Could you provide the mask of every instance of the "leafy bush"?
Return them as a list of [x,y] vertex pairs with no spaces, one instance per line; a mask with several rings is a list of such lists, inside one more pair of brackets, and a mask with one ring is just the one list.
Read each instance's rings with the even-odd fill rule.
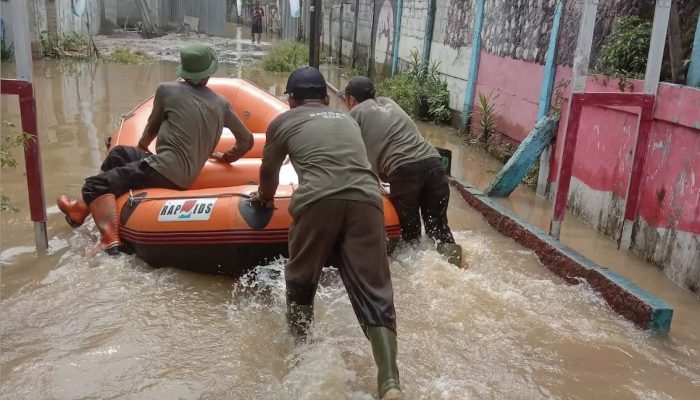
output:
[[616,78],[642,78],[645,72],[651,36],[652,24],[636,16],[626,16],[614,22],[613,31],[602,48],[600,57],[596,65],[596,72]]
[[414,117],[416,113],[416,106],[417,84],[415,80],[411,75],[405,74],[400,74],[383,80],[376,86],[377,95],[391,98],[409,115]]
[[62,36],[47,32],[43,32],[40,39],[41,50],[44,57],[53,58],[89,58],[91,54],[90,42],[88,37],[74,32]]
[[14,59],[14,46],[15,45],[11,44],[8,46],[6,45],[4,40],[0,41],[0,60],[3,61],[10,61]]
[[112,54],[107,58],[107,61],[116,63],[125,64],[142,64],[150,62],[154,59],[152,56],[144,52],[139,50],[133,51],[127,48],[116,48]]
[[437,64],[432,65],[436,67],[434,73],[429,73],[419,85],[418,92],[418,97],[419,107],[424,104],[427,109],[427,115],[419,115],[419,118],[431,120],[438,122],[446,122],[450,120],[452,116],[452,112],[449,106],[449,93],[446,82],[439,79],[437,71]]
[[446,82],[440,79],[439,71],[439,63],[434,62],[427,66],[422,63],[416,50],[411,53],[412,58],[407,72],[395,75],[385,79],[377,85],[377,94],[391,98],[401,106],[403,110],[413,117],[438,122],[446,122],[451,118],[452,112],[449,106],[449,93]]
[[[2,140],[0,143],[0,165],[2,169],[8,168],[15,169],[17,162],[12,153],[13,149],[17,147],[25,147],[32,140],[31,136],[25,133],[16,131],[13,124],[8,121],[2,121],[3,128],[2,130]],[[3,194],[1,197],[0,207],[0,211],[17,211],[10,201],[10,199]]]
[[352,78],[358,76],[360,76],[365,75],[364,71],[360,68],[359,67],[355,67],[349,68],[347,67],[342,70],[342,76]]
[[294,41],[283,41],[274,45],[268,54],[263,57],[262,62],[262,69],[271,72],[290,72],[304,65],[308,65],[309,53],[309,46],[303,43]]

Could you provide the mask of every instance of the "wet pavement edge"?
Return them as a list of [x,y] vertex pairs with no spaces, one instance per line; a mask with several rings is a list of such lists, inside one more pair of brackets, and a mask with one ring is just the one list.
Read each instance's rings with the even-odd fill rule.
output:
[[655,333],[665,335],[669,333],[674,309],[662,300],[645,291],[617,273],[595,263],[547,234],[540,229],[509,210],[504,208],[473,186],[450,177],[450,184],[458,190],[464,200],[484,217],[490,225],[504,235],[510,237],[520,244],[530,249],[535,253],[542,264],[569,283],[576,284],[586,281],[608,304],[616,312],[631,321],[640,328]]

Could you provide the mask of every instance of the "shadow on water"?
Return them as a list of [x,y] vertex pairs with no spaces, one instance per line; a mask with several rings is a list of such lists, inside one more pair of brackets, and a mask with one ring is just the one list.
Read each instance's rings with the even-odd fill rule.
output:
[[[369,346],[359,328],[336,270],[326,270],[316,300],[316,320],[311,343],[295,348],[285,328],[283,260],[279,260],[242,279],[194,274],[169,268],[153,269],[131,255],[83,257],[83,249],[98,238],[92,221],[72,232],[51,201],[61,193],[77,194],[84,177],[94,173],[105,151],[102,141],[114,128],[120,117],[153,92],[158,82],[175,78],[173,62],[139,66],[80,64],[63,67],[54,62],[40,61],[35,63],[35,79],[52,251],[46,256],[33,252],[33,233],[28,220],[23,166],[3,174],[3,192],[11,196],[23,211],[2,215],[2,308],[0,312],[2,399],[39,398],[328,399],[372,399],[375,392],[375,371]],[[639,331],[608,308],[586,285],[569,286],[543,268],[530,252],[494,231],[454,193],[448,214],[458,241],[466,249],[470,270],[458,270],[443,261],[429,245],[397,254],[391,265],[397,306],[401,375],[408,399],[560,398],[693,399],[700,388],[700,360],[697,322],[675,325],[669,338],[656,338]],[[217,76],[244,76],[275,95],[281,96],[287,77],[222,65]],[[454,158],[462,176],[489,168],[488,159],[465,149]],[[458,149],[460,143],[441,128],[421,125],[434,143]],[[2,98],[2,119],[18,121],[18,107],[11,99]],[[697,319],[697,305],[683,309]]]

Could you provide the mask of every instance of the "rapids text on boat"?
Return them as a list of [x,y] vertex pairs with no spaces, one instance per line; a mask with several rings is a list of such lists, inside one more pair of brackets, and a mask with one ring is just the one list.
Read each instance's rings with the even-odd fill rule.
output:
[[[166,189],[148,189],[133,191],[118,198],[117,202],[120,215],[120,234],[127,251],[135,253],[152,266],[169,266],[210,273],[239,273],[280,256],[288,257],[287,236],[292,219],[287,210],[292,194],[299,181],[291,163],[287,162],[280,171],[280,185],[275,198],[276,209],[272,210],[255,206],[246,201],[248,194],[257,190],[258,176],[265,139],[265,133],[255,133],[255,146],[241,159],[232,164],[208,161],[190,189],[182,191]],[[225,97],[251,132],[265,132],[269,123],[278,115],[289,108],[286,103],[249,82],[241,79],[211,78],[208,87]],[[136,146],[152,109],[153,98],[149,98],[124,117],[119,126],[107,142],[110,148],[119,145]],[[393,206],[384,196],[384,211],[387,240],[394,242],[400,238],[399,221]],[[215,151],[224,151],[232,147],[235,140],[230,131],[225,128]],[[150,150],[155,152],[155,141]]]

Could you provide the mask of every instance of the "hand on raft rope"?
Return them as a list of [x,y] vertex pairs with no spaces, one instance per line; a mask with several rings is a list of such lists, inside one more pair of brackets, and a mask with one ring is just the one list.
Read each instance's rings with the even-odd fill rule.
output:
[[247,200],[250,205],[263,208],[264,209],[276,209],[274,202],[274,200],[266,200],[262,198],[258,192],[251,192]]

